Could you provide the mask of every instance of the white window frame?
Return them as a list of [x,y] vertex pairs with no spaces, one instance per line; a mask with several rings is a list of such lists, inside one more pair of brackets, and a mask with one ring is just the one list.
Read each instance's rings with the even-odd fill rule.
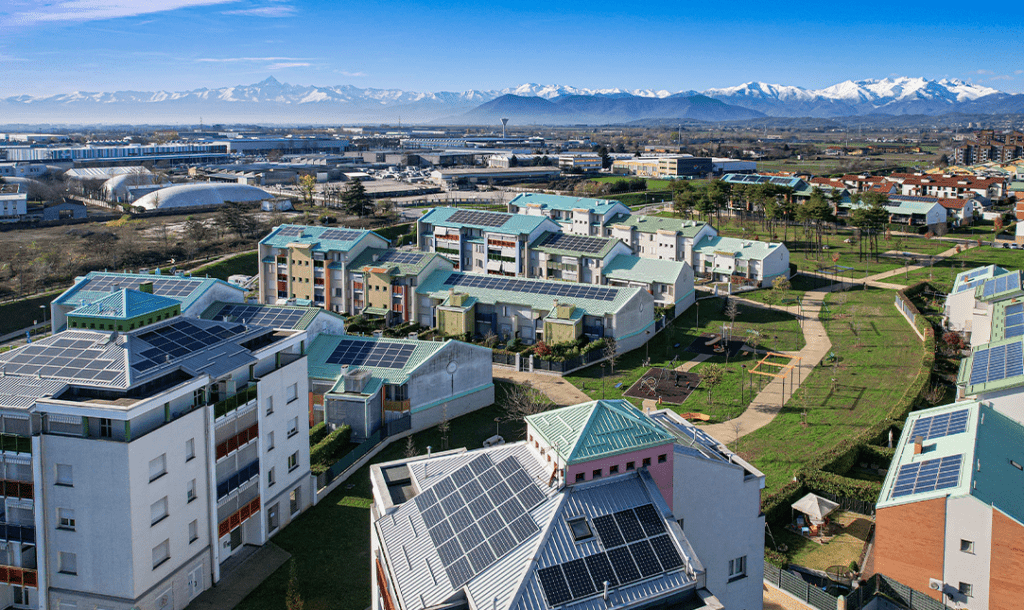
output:
[[164,453],[149,461],[149,482],[151,483],[167,474],[166,457],[166,453]]
[[57,529],[72,531],[76,531],[76,523],[74,510],[67,508],[57,508],[58,522]]
[[192,479],[187,483],[186,498],[188,503],[190,503],[198,498],[197,493],[196,483],[196,479]]
[[746,576],[746,562],[747,556],[745,555],[729,560],[728,573],[729,580],[741,578]]

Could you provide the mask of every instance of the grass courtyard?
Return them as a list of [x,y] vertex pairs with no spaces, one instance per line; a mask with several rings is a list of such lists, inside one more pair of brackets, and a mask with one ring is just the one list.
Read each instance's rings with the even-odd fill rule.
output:
[[[848,566],[851,561],[859,562],[869,537],[872,519],[867,516],[845,511],[838,511],[831,515],[831,519],[838,532],[827,543],[820,543],[787,530],[772,531],[776,543],[787,546],[786,554],[791,563],[821,571],[825,571],[832,566]],[[770,547],[770,538],[767,542]]]
[[841,444],[888,415],[917,377],[924,354],[923,344],[893,304],[893,291],[873,289],[830,294],[826,300],[831,312],[825,325],[838,361],[837,367],[822,363],[812,372],[772,423],[729,445],[765,473],[768,493],[789,481],[794,472],[820,451]]
[[890,283],[906,285],[912,285],[924,280],[929,280],[936,289],[942,291],[947,291],[952,288],[956,275],[964,271],[981,266],[994,264],[1012,270],[1024,268],[1024,253],[1020,250],[997,248],[987,245],[970,249],[945,259],[936,259],[933,266],[898,274],[885,280]]

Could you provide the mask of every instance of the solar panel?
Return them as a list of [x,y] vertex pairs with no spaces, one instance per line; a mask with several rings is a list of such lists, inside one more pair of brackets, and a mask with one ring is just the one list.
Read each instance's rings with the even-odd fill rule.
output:
[[596,590],[594,583],[587,568],[586,561],[581,558],[562,564],[562,569],[572,595],[573,599],[579,599],[594,594]]
[[619,528],[627,542],[634,542],[646,537],[634,512],[630,510],[621,511],[614,514],[614,516]]
[[103,274],[86,280],[81,286],[81,290],[96,292],[113,292],[123,289],[130,289],[137,290],[141,284],[149,282],[153,283],[153,294],[183,300],[189,296],[204,283],[205,279],[153,276],[143,278],[120,275],[109,275]]
[[503,504],[498,507],[499,514],[504,518],[506,522],[510,522],[514,520],[525,512],[525,510],[522,505],[517,499],[513,497]]
[[443,284],[447,286],[459,286],[463,287],[547,295],[554,297],[580,298],[604,301],[613,301],[618,293],[616,289],[611,288],[564,282],[550,282],[458,273],[452,273]]
[[235,322],[252,325],[281,329],[295,329],[300,320],[306,315],[308,310],[302,309],[262,306],[262,305],[230,304],[225,306],[216,314],[215,318],[230,322]]
[[468,508],[463,508],[449,516],[448,520],[456,532],[460,532],[473,525],[473,518]]
[[663,535],[650,539],[650,543],[662,566],[667,571],[683,566],[683,562],[675,546],[668,535]]
[[281,236],[292,236],[301,235],[303,231],[304,227],[294,226],[280,226],[278,230],[277,234]]
[[505,224],[513,216],[509,214],[493,212],[473,211],[460,210],[455,212],[448,218],[447,222],[488,227],[499,227]]
[[648,540],[641,540],[628,546],[635,562],[642,576],[646,578],[662,572],[661,567]]
[[471,579],[473,575],[473,571],[467,558],[463,557],[445,569],[453,588],[459,588]]
[[970,385],[997,381],[1018,376],[1024,374],[1024,350],[1021,341],[1013,343],[980,350],[976,352],[973,358],[970,377]]
[[543,493],[537,489],[535,485],[531,485],[519,492],[516,496],[523,505],[526,510],[530,510],[539,504],[544,501],[545,497]]
[[455,471],[452,475],[452,481],[459,487],[463,486],[473,479],[474,476],[472,471],[467,465]]
[[404,367],[415,349],[413,345],[382,341],[361,341],[348,339],[340,341],[326,361],[329,364],[378,367],[400,369]]
[[470,462],[469,467],[475,475],[480,475],[492,466],[493,463],[487,455],[481,455]]
[[620,583],[627,584],[640,579],[641,575],[636,566],[628,547],[618,547],[607,551],[607,554]]
[[442,498],[455,492],[456,488],[453,482],[448,477],[440,481],[430,489],[434,489],[438,498]]
[[169,324],[138,335],[138,338],[152,346],[150,349],[142,350],[132,364],[132,368],[139,371],[146,370],[159,364],[185,356],[221,342],[244,331],[245,327],[241,325],[216,325],[206,329],[186,320],[176,320]]
[[496,505],[500,505],[502,504],[512,497],[512,492],[503,481],[497,484],[487,492],[487,494],[491,501]]
[[421,512],[434,505],[437,501],[436,495],[433,488],[429,488],[416,496],[414,500]]
[[376,262],[389,262],[397,264],[418,264],[425,256],[425,254],[416,252],[409,252],[394,250],[386,250],[379,255]]
[[481,474],[478,479],[485,489],[489,489],[501,482],[501,478],[496,469],[492,467]]
[[610,548],[622,545],[625,542],[615,522],[615,518],[611,515],[605,515],[594,518],[593,522],[605,547]]
[[360,238],[365,233],[361,231],[340,229],[329,229],[324,231],[319,235],[319,239],[324,240],[349,241],[354,241]]
[[454,533],[449,525],[445,522],[440,522],[436,527],[432,527],[428,532],[436,548],[454,537]]
[[492,537],[488,538],[489,543],[496,556],[502,557],[512,550],[517,544],[516,538],[512,534],[508,528],[502,528],[495,533]]
[[471,512],[474,518],[481,519],[493,510],[493,505],[486,496],[480,496],[471,502],[469,506]]
[[605,581],[609,582],[609,587],[614,587],[618,585],[618,581],[613,570],[608,557],[606,553],[599,553],[585,558],[586,563],[598,591],[603,591]]
[[447,514],[453,514],[459,510],[463,505],[461,497],[457,494],[452,494],[447,496],[441,500],[441,505]]
[[647,504],[635,508],[634,510],[645,533],[649,536],[654,536],[665,531],[664,523],[660,514],[653,504]]
[[1024,335],[1024,303],[1009,304],[1005,307],[1004,336],[1006,338],[1016,337]]
[[525,514],[509,524],[509,528],[519,544],[535,533],[539,531],[539,528],[530,516]]
[[463,556],[463,552],[459,544],[457,539],[453,538],[451,540],[437,547],[438,554],[443,566],[447,567],[455,563]]
[[914,425],[908,443],[913,442],[919,436],[926,440],[962,433],[966,431],[969,414],[967,409],[955,411],[918,419]]
[[480,544],[484,541],[484,537],[479,527],[475,524],[471,524],[470,526],[458,534],[458,539],[462,548],[473,548]]
[[562,571],[561,566],[556,565],[538,570],[538,578],[549,606],[557,606],[571,600],[572,596]]
[[893,489],[892,497],[895,498],[913,494],[950,488],[958,486],[963,454],[944,457],[939,459],[904,465],[900,467]]
[[491,537],[504,528],[505,523],[497,512],[498,511],[491,511],[480,518],[478,523],[485,536]]
[[547,247],[555,249],[566,250],[591,254],[595,254],[601,251],[607,244],[611,240],[592,237],[561,233],[552,233],[546,237],[540,246]]

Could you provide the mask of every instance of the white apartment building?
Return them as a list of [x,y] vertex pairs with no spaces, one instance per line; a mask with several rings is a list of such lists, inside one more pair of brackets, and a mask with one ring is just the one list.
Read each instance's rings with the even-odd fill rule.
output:
[[27,193],[20,184],[0,184],[0,222],[11,222],[16,221],[24,217],[27,213]]
[[0,586],[0,605],[43,609],[178,610],[215,583],[243,555],[268,540],[312,503],[308,435],[308,381],[304,352],[306,332],[175,317],[128,332],[81,330],[65,331],[0,355],[0,419],[4,427],[6,553],[0,552],[6,578]]
[[565,233],[592,236],[608,236],[607,228],[611,224],[630,216],[631,211],[627,206],[616,200],[584,198],[536,193],[521,193],[508,202],[508,211],[513,214],[520,214],[546,216],[560,225]]
[[689,220],[682,220],[651,216],[631,216],[618,220],[607,229],[606,235],[620,239],[629,246],[634,254],[643,258],[670,260],[687,262],[696,269],[695,263],[694,246],[706,237],[717,237],[717,231],[707,223]]

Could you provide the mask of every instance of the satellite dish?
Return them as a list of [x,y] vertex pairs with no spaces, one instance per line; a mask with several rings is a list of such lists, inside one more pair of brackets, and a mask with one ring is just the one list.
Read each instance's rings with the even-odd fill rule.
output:
[[457,362],[454,359],[447,364],[446,370],[448,373],[453,375],[457,370],[458,366]]

